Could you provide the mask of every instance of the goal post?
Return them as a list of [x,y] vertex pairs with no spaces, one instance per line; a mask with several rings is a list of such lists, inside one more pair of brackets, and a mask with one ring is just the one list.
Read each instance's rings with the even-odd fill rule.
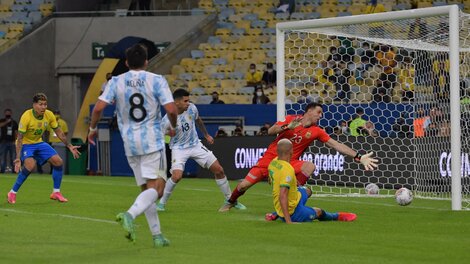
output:
[[[468,169],[468,154],[461,155],[461,97],[463,92],[462,83],[470,74],[463,72],[470,63],[470,44],[466,40],[469,36],[461,36],[463,27],[468,27],[470,18],[461,13],[457,5],[445,6],[363,15],[285,22],[276,24],[277,119],[282,121],[287,113],[300,111],[305,98],[300,91],[307,91],[310,100],[318,100],[337,112],[325,111],[325,118],[352,118],[358,108],[364,108],[367,116],[381,126],[377,133],[380,138],[370,139],[347,137],[352,145],[357,144],[366,152],[367,141],[376,146],[378,142],[388,142],[393,145],[396,138],[401,145],[413,144],[413,153],[410,162],[415,169],[410,178],[404,174],[403,167],[393,163],[409,159],[396,153],[390,154],[390,163],[385,166],[379,166],[379,170],[396,170],[396,172],[377,175],[369,172],[362,172],[357,168],[349,168],[349,174],[346,178],[340,173],[328,178],[318,177],[315,182],[325,186],[320,191],[327,191],[336,186],[361,188],[369,181],[379,183],[381,188],[389,190],[385,194],[392,194],[394,189],[405,186],[417,191],[417,197],[451,199],[452,210],[469,209]],[[390,121],[392,117],[398,120],[398,115],[414,122],[420,110],[448,112],[450,124],[449,136],[445,137],[444,133],[422,138],[413,137],[414,123],[410,124],[410,137],[399,139]],[[376,49],[363,61],[358,51],[364,43]],[[421,29],[420,22],[428,25],[430,32],[413,37],[411,31]],[[439,166],[449,170],[445,175],[433,176]],[[325,120],[319,125],[331,127],[335,126],[331,120]],[[358,71],[358,64],[367,65],[367,70]],[[445,152],[447,148],[443,142],[449,140],[450,153]],[[325,166],[319,169],[320,173],[329,173]],[[432,167],[436,161],[449,163]],[[342,49],[342,54],[335,58],[337,49]],[[412,98],[399,95],[412,93]],[[444,87],[440,91],[435,87]],[[443,159],[441,153],[447,153]],[[314,148],[312,154],[319,150]]]

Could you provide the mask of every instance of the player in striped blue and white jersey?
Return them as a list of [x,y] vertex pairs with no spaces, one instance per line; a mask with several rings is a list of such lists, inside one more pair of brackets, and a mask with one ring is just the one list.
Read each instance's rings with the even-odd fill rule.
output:
[[[214,139],[208,133],[195,105],[189,102],[189,93],[183,89],[176,89],[173,94],[178,113],[177,123],[175,136],[170,139],[170,148],[172,151],[172,163],[170,172],[172,176],[166,183],[164,193],[157,206],[157,210],[164,211],[166,204],[176,185],[182,178],[186,161],[190,158],[194,159],[201,167],[209,169],[215,176],[215,180],[226,200],[230,197],[231,191],[227,178],[222,167],[213,153],[204,146],[200,141],[197,133],[196,124],[209,144],[214,144]],[[171,126],[167,115],[163,119],[163,130],[167,131]],[[243,209],[247,209],[240,203],[234,208]]]
[[161,128],[161,119],[160,107],[163,106],[168,115],[170,126],[170,136],[175,134],[174,128],[176,125],[177,111],[167,82],[164,77],[145,71],[148,63],[146,48],[139,43],[126,50],[126,64],[130,70],[110,80],[96,103],[92,113],[88,137],[89,143],[94,144],[98,122],[105,107],[114,102],[116,106],[118,124],[124,144],[125,151],[129,164],[133,171],[137,184],[141,187],[142,191],[128,211],[117,215],[117,219],[125,230],[127,239],[135,242],[135,230],[134,219],[139,215],[145,213],[153,238],[155,247],[169,246],[169,241],[161,234],[160,225],[156,209],[155,202],[163,192],[166,180],[166,162],[164,150],[164,134]]

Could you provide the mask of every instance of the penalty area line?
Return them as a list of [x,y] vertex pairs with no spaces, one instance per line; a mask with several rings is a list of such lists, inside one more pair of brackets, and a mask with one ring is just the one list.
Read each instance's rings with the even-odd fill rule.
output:
[[111,224],[118,224],[117,222],[109,220],[100,219],[87,217],[71,215],[63,214],[43,213],[38,213],[25,211],[14,209],[0,208],[0,211],[14,213],[20,214],[35,215],[39,215],[53,217],[59,217],[85,221],[96,222]]

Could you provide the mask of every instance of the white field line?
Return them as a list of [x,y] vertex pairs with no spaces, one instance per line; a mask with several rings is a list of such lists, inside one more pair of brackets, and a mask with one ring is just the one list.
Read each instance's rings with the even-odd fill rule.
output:
[[117,222],[108,220],[92,218],[88,217],[79,216],[62,214],[44,213],[40,213],[24,211],[15,209],[1,208],[0,207],[0,211],[21,214],[34,215],[38,215],[54,217],[59,217],[73,219],[87,221],[104,223],[111,224],[118,224]]

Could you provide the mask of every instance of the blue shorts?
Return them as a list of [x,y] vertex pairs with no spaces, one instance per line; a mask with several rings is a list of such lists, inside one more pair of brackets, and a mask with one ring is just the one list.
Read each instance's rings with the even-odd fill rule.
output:
[[48,144],[44,142],[39,142],[41,143],[29,144],[25,144],[22,146],[21,157],[22,158],[20,158],[23,163],[26,158],[33,158],[36,160],[37,164],[42,165],[48,161],[51,157],[57,154],[57,152]]
[[[297,191],[301,193],[301,198],[294,212],[291,216],[292,223],[293,222],[310,222],[316,219],[316,211],[311,207],[305,206],[306,203],[308,199],[308,195],[306,189],[299,187],[298,186]],[[284,218],[281,217],[281,220],[285,221]]]

